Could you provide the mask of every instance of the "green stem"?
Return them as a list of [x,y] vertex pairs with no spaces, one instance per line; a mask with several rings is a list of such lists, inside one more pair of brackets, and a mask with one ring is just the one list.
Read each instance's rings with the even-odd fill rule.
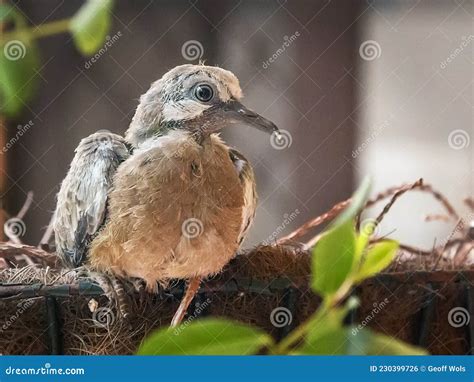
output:
[[291,346],[298,342],[306,333],[314,322],[320,319],[329,312],[329,310],[335,306],[347,296],[353,285],[353,280],[349,277],[341,286],[337,292],[333,295],[326,297],[323,301],[315,316],[308,319],[296,328],[286,337],[279,343],[276,346],[274,351],[278,354],[287,354]]
[[288,350],[292,346],[302,338],[306,333],[313,322],[318,320],[324,316],[335,303],[335,302],[332,298],[326,298],[323,302],[321,306],[318,310],[316,315],[308,319],[296,328],[286,337],[282,341],[276,345],[275,352],[278,354],[287,354]]
[[3,34],[0,41],[6,41],[14,39],[19,36],[26,34],[35,39],[49,36],[67,32],[69,31],[70,21],[72,19],[63,19],[28,28],[23,28],[11,31]]

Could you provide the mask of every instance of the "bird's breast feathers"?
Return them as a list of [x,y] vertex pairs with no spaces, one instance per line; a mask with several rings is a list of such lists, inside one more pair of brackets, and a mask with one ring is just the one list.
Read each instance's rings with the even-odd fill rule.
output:
[[[248,224],[249,216],[253,217],[255,202],[252,170],[243,157],[235,158],[235,151],[231,150],[216,136],[212,135],[199,145],[189,134],[175,132],[146,142],[134,152],[132,156],[120,165],[114,178],[113,187],[109,195],[108,222],[93,241],[90,252],[90,262],[99,269],[112,269],[116,273],[143,278],[151,285],[157,280],[205,276],[220,271],[235,253],[242,239],[243,230]],[[245,174],[240,167],[245,166]]]

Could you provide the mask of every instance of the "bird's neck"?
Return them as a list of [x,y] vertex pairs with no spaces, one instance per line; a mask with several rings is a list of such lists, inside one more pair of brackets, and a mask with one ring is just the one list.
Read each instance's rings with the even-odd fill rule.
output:
[[204,150],[215,145],[225,145],[217,134],[203,135],[198,135],[194,132],[178,129],[180,130],[170,130],[167,134],[146,139],[138,146],[137,150],[142,151],[146,151],[150,149],[159,148],[165,150],[170,154],[181,151],[188,148],[200,150]]

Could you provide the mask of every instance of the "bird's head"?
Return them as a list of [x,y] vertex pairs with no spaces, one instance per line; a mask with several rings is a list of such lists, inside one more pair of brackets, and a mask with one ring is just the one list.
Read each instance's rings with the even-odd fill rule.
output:
[[129,129],[126,134],[126,139],[136,148],[149,138],[166,135],[171,131],[178,129],[189,132],[201,140],[213,133],[219,132],[222,128],[232,124],[239,123],[253,126],[271,133],[279,131],[275,124],[249,109],[241,104],[242,92],[238,80],[233,73],[218,67],[188,64],[176,67],[169,71],[160,79],[152,84],[150,88],[141,98]]

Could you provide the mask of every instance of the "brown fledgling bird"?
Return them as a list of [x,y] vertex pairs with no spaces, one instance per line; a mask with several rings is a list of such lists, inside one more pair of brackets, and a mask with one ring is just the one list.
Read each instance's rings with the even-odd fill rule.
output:
[[269,132],[278,134],[278,129],[273,123],[245,107],[239,102],[242,94],[238,79],[230,72],[221,68],[201,65],[183,65],[174,68],[153,84],[141,98],[130,126],[124,138],[109,132],[98,132],[82,140],[77,148],[68,173],[62,184],[58,195],[54,223],[57,253],[67,265],[74,267],[86,263],[93,269],[121,277],[144,279],[149,290],[156,290],[158,284],[175,278],[191,280],[185,297],[173,321],[174,325],[181,320],[202,278],[218,273],[236,253],[254,219],[256,203],[255,177],[249,162],[237,151],[228,147],[217,135],[224,127],[239,123],[255,126]]

